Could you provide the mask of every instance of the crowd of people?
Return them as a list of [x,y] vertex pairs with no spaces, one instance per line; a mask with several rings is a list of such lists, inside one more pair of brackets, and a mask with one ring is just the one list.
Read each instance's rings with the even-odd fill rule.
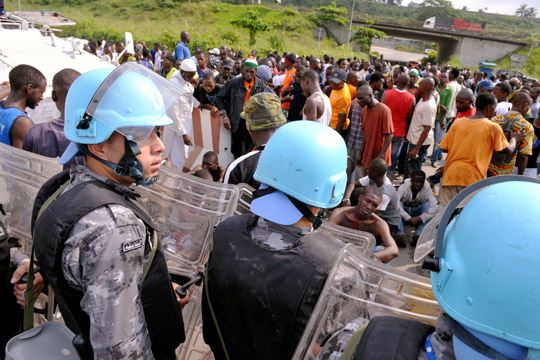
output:
[[[220,224],[216,231],[214,246],[207,268],[208,281],[203,299],[203,320],[205,339],[218,359],[258,355],[264,358],[290,358],[334,257],[340,245],[311,234],[320,225],[319,208],[336,208],[324,215],[332,223],[373,234],[378,242],[371,259],[387,263],[399,255],[399,247],[407,246],[404,227],[414,228],[413,248],[426,224],[466,187],[489,177],[516,174],[537,178],[540,163],[538,140],[540,132],[540,82],[521,84],[518,79],[438,65],[392,65],[384,60],[306,56],[268,51],[263,57],[252,50],[248,56],[225,45],[210,49],[190,49],[190,34],[184,30],[175,49],[155,43],[150,50],[143,41],[136,44],[132,55],[121,41],[88,41],[85,50],[134,74],[129,82],[121,83],[112,101],[92,97],[113,70],[103,69],[83,74],[71,69],[60,70],[52,80],[52,98],[60,114],[55,121],[37,124],[25,112],[36,107],[42,99],[48,82],[39,70],[26,64],[14,67],[0,92],[0,142],[47,157],[59,157],[67,170],[42,187],[35,210],[52,195],[59,197],[36,220],[34,232],[42,241],[35,251],[38,262],[46,265],[57,238],[62,236],[60,267],[42,265],[43,275],[53,288],[67,323],[92,341],[85,346],[98,358],[137,357],[174,358],[174,349],[185,339],[181,314],[173,301],[148,300],[152,290],[169,300],[176,298],[170,286],[156,278],[167,273],[163,255],[144,246],[156,230],[149,216],[137,206],[128,186],[135,184],[148,184],[154,181],[166,147],[168,165],[182,170],[193,142],[192,107],[209,110],[231,134],[231,150],[235,161],[220,165],[217,153],[206,152],[201,163],[188,173],[212,181],[234,184],[247,183],[255,189],[251,217],[235,217]],[[156,126],[140,143],[134,137],[147,130],[129,131],[113,121],[116,115],[91,125],[98,112],[89,113],[87,106],[93,101],[136,108],[149,99],[137,93],[138,86],[164,91],[156,82],[178,85],[178,96],[190,94],[189,111],[180,125],[166,116],[129,126],[144,129]],[[255,276],[264,277],[278,262],[285,272],[294,270],[309,285],[302,293],[289,282],[261,281],[256,297],[242,288]],[[273,306],[279,306],[279,299],[266,295],[264,287],[277,289],[292,299],[276,321],[262,315]],[[259,247],[277,252],[294,248],[296,257],[307,260],[304,265],[258,253],[256,249],[241,244],[252,241]],[[29,260],[12,247],[12,263],[17,269],[10,283],[15,284],[29,268]],[[237,326],[233,323],[244,307],[254,308],[259,316]],[[111,295],[137,298],[136,306],[120,315],[117,298]],[[128,335],[110,328],[110,323],[122,324],[122,316],[131,318]],[[161,142],[162,127],[175,122],[171,144]],[[83,209],[72,209],[66,204],[86,197],[94,199]],[[23,284],[7,290],[22,305]],[[142,65],[156,77],[139,78],[133,68]],[[318,245],[328,250],[328,257],[311,257]],[[250,331],[261,326],[254,322],[268,324],[259,337],[250,336]],[[120,289],[110,285],[121,276],[128,280]],[[165,336],[160,326],[183,328]],[[438,169],[434,176],[426,176],[425,165]],[[35,290],[42,290],[43,278],[37,274]],[[129,117],[129,111],[109,110],[120,117]],[[154,314],[153,320],[143,318],[147,312]],[[2,341],[15,333],[10,328]],[[441,183],[437,198],[434,186]],[[249,263],[237,259],[257,258]],[[83,258],[84,251],[90,251],[92,256]],[[177,299],[182,306],[188,300]]]

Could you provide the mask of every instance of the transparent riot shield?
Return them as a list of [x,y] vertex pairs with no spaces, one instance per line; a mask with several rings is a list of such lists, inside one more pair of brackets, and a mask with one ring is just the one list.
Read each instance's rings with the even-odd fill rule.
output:
[[[208,256],[214,228],[220,222],[233,214],[238,200],[238,188],[233,185],[212,182],[167,168],[161,168],[157,182],[148,187],[137,187],[137,191],[142,195],[142,201],[146,206],[159,231],[162,247],[170,273],[190,278],[203,271]],[[202,286],[192,286],[190,290],[190,301],[183,309],[183,317],[186,331],[186,340],[179,350],[177,355],[182,359],[200,359],[204,353],[210,351],[202,339],[202,332],[200,322]]]
[[22,241],[23,246],[21,250],[29,255],[31,250],[32,241],[31,232],[31,218],[34,201],[38,191],[47,180],[62,170],[62,168],[57,159],[50,158],[39,155],[0,143],[0,203],[2,203],[7,214],[7,218],[10,226],[11,236],[18,238]]
[[295,352],[293,360],[326,359],[321,352],[327,340],[352,321],[367,323],[372,318],[383,315],[390,315],[412,319],[434,325],[437,318],[442,311],[434,297],[429,279],[413,274],[399,270],[372,260],[353,246],[347,245],[342,250],[327,280]]
[[237,185],[239,192],[239,199],[237,205],[235,209],[235,214],[238,215],[244,214],[251,213],[250,206],[251,202],[253,198],[253,193],[255,189],[249,185],[245,183],[241,183]]

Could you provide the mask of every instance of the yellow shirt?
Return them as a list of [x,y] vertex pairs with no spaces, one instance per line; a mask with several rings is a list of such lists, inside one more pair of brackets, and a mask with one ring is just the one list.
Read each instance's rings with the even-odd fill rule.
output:
[[468,186],[487,177],[487,171],[494,150],[499,151],[508,147],[508,143],[502,130],[501,126],[487,119],[479,119],[459,118],[454,121],[449,131],[443,138],[439,145],[441,149],[449,151],[443,175],[442,186]]
[[[503,165],[497,165],[490,162],[488,173],[490,176],[507,175],[512,174],[514,166],[515,166],[518,152],[521,155],[532,155],[532,147],[534,139],[534,128],[528,121],[524,119],[520,113],[516,111],[509,111],[507,114],[509,120],[514,121],[512,126],[514,133],[524,128],[526,129],[526,135],[517,143],[516,147],[518,150],[510,163]],[[502,127],[506,120],[505,115],[500,115],[492,118],[491,120]]]
[[[330,97],[330,102],[332,107],[331,128],[336,129],[337,124],[339,115],[344,115],[348,116],[351,103],[351,97],[350,93],[349,88],[345,83],[343,88],[338,90],[332,90]],[[342,129],[344,130],[348,128],[351,120],[347,117]]]

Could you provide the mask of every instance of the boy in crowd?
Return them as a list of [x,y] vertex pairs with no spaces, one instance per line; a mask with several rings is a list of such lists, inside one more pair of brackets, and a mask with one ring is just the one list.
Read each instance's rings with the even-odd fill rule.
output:
[[215,79],[212,73],[206,73],[202,78],[202,82],[195,91],[194,96],[200,103],[200,109],[206,109],[211,111],[213,115],[218,115],[219,111],[217,107],[215,102],[217,93],[222,89],[222,85],[216,83]]
[[208,171],[212,176],[213,182],[222,182],[225,171],[225,168],[218,163],[218,156],[214,151],[210,151],[203,154],[202,164],[195,167],[189,174],[195,175],[199,170],[203,169]]
[[407,179],[399,186],[398,193],[400,204],[400,210],[401,222],[399,228],[400,233],[404,233],[404,225],[407,223],[417,228],[413,237],[412,245],[415,246],[422,231],[429,221],[435,214],[438,208],[437,201],[429,185],[426,181],[426,174],[421,170],[416,170],[411,173],[411,178]]

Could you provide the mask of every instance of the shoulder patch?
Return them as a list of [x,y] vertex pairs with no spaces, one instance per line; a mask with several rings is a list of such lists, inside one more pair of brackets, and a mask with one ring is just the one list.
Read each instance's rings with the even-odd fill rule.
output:
[[139,239],[135,240],[129,241],[123,243],[122,246],[122,250],[124,253],[127,252],[140,248],[143,246],[143,239]]

